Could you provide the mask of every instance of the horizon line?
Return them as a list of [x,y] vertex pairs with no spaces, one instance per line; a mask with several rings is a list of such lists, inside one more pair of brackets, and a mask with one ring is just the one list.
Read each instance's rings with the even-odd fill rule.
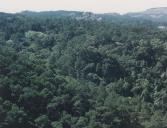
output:
[[28,9],[15,11],[11,12],[13,11],[0,11],[0,13],[16,14],[20,13],[28,11],[26,12],[33,12],[37,13],[44,12],[55,12],[59,11],[74,12],[88,12],[96,14],[111,14],[109,13],[113,14],[116,13],[117,14],[124,15],[128,13],[135,13],[142,12],[152,9],[163,8],[167,8],[167,6],[163,6],[165,7],[155,7],[144,9],[140,11],[130,11],[122,13],[121,12],[113,11],[109,12],[111,11],[103,12],[101,12],[88,10],[84,10],[74,9],[75,10],[67,9],[62,9],[54,10],[52,9],[48,10],[50,9],[44,10],[46,9],[42,10],[40,10]]

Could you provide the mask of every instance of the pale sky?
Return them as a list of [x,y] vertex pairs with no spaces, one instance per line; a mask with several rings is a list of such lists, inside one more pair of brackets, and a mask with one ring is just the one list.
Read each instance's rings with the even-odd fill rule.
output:
[[97,13],[108,13],[115,12],[120,13],[135,12],[142,11],[149,8],[160,7],[167,7],[167,0],[0,0],[0,12],[11,12],[11,13],[15,12],[19,12],[24,10],[39,11],[46,11],[65,10],[85,11],[89,11]]

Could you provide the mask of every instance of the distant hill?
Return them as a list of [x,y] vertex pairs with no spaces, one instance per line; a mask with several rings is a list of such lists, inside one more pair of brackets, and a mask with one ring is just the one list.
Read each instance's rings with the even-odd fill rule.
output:
[[[146,21],[151,21],[155,23],[159,23],[162,24],[162,23],[166,25],[167,23],[167,7],[162,7],[158,8],[154,8],[148,9],[142,12],[131,13],[131,12],[124,15],[122,15],[118,13],[108,13],[98,14],[90,12],[71,11],[60,10],[58,11],[44,11],[40,12],[30,11],[24,11],[20,13],[16,13],[16,14],[25,16],[36,17],[41,17],[41,18],[45,17],[52,18],[50,17],[57,18],[70,18],[78,20],[83,20],[104,21],[121,22],[121,23],[124,22],[130,23],[129,20],[131,21],[135,21],[142,22],[145,20]],[[14,14],[12,14],[0,12],[0,16],[10,16]]]
[[86,12],[72,11],[67,11],[61,10],[59,11],[45,11],[41,12],[25,11],[21,12],[22,15],[37,17],[43,17],[43,16],[47,17],[51,17],[62,18],[62,17],[69,18],[74,18],[78,20],[96,20],[100,21],[102,18],[99,16],[95,14],[90,12]]
[[132,26],[136,24],[136,22],[141,25],[145,25],[149,26],[152,25],[152,22],[147,19],[142,19],[142,20],[132,16],[132,17],[128,15],[122,15],[118,13],[106,13],[100,14],[89,12],[72,11],[68,11],[61,10],[57,11],[46,11],[40,12],[28,11],[24,11],[20,13],[17,14],[30,17],[41,18],[45,18],[43,17],[52,18],[69,18],[78,20],[95,21],[101,22],[102,21],[118,24],[130,25]]
[[66,16],[75,16],[73,15],[78,16],[82,14],[82,12],[72,11],[68,11],[60,10],[58,11],[44,11],[40,12],[30,11],[24,11],[19,14],[22,14],[28,16],[56,16],[60,17],[64,16],[68,17]]
[[167,7],[162,7],[158,8],[154,8],[148,9],[146,11],[135,13],[129,13],[125,15],[128,16],[135,18],[141,18],[154,21],[156,22],[160,22],[163,23],[161,22],[166,23],[167,21]]

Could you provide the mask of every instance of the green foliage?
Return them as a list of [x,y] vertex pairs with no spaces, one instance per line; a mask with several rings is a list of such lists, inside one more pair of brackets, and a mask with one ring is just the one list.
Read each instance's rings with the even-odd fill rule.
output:
[[114,16],[110,19],[103,15],[104,20],[98,21],[89,19],[84,19],[66,18],[63,16],[67,14],[63,11],[61,15],[49,13],[44,15],[40,13],[28,15],[29,14],[8,14],[0,15],[0,128],[166,128],[167,124],[167,90],[166,86],[167,82],[167,44],[166,31],[161,31],[157,29],[155,24],[142,20],[141,21],[133,20],[127,17],[121,18]]

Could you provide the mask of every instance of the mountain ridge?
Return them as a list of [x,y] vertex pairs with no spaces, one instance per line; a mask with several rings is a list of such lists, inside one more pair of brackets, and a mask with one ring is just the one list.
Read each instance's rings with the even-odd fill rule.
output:
[[136,18],[141,18],[149,20],[156,22],[160,22],[163,23],[167,22],[167,7],[159,7],[157,8],[151,8],[141,12],[133,13],[128,13],[125,15],[131,17]]
[[[157,8],[151,8],[141,12],[131,12],[121,15],[123,14],[115,13],[96,13],[85,11],[68,11],[64,10],[50,11],[41,11],[39,12],[26,10],[18,13],[15,13],[13,14],[18,14],[26,16],[41,17],[46,16],[50,17],[54,17],[58,18],[63,17],[74,18],[78,20],[92,20],[101,21],[103,19],[111,20],[111,19],[116,17],[119,18],[133,18],[138,20],[142,19],[149,20],[154,22],[163,23],[167,23],[167,7],[159,7]],[[3,15],[8,14],[12,14],[14,13],[7,13],[1,12],[0,14]]]

